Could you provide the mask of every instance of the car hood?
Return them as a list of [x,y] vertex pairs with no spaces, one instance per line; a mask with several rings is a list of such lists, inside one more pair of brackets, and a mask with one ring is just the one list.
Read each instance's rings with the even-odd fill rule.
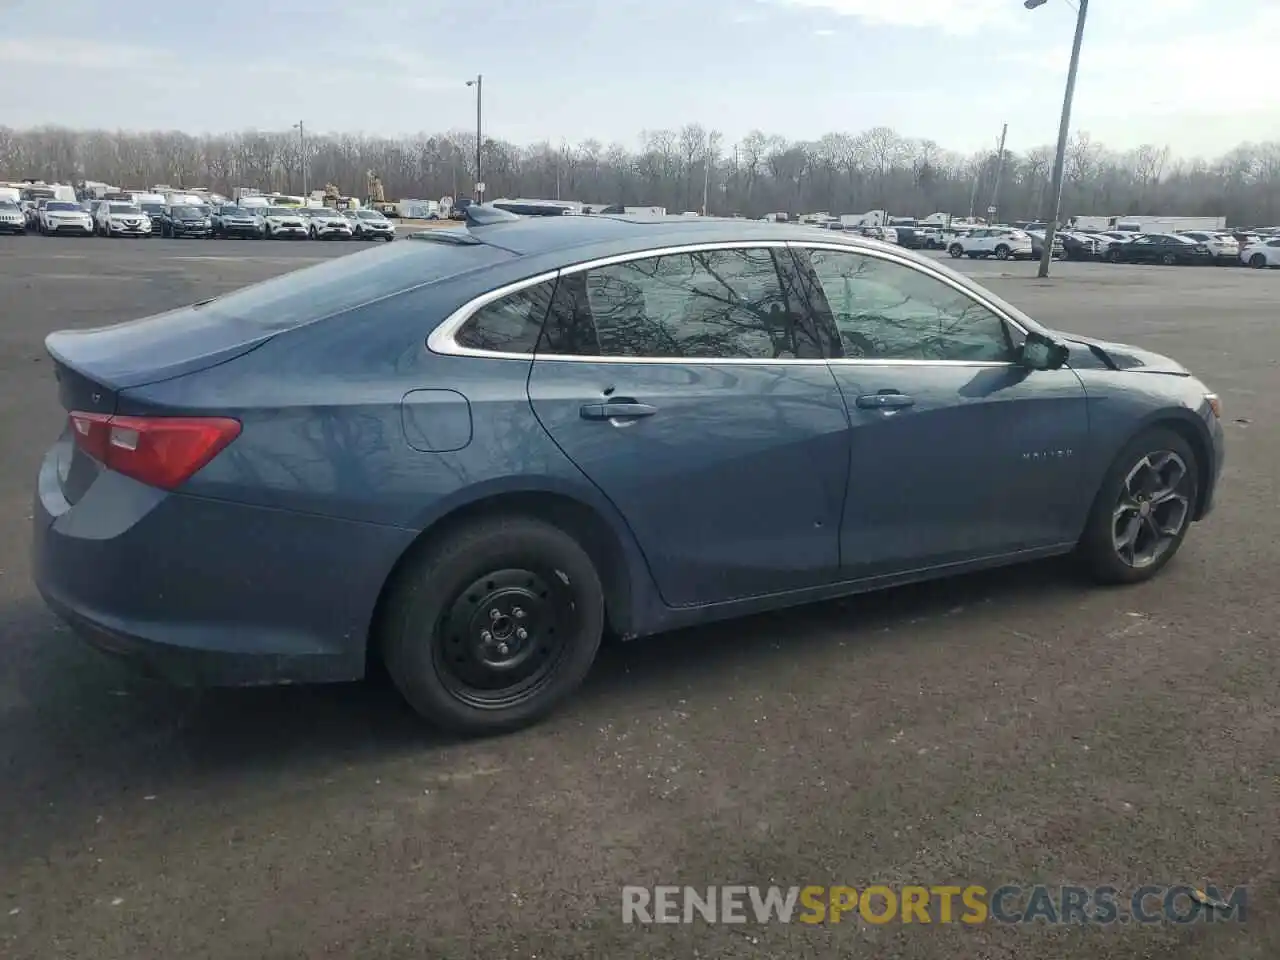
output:
[[1107,369],[1133,372],[1154,373],[1189,376],[1189,371],[1175,360],[1159,354],[1126,344],[1116,343],[1078,335],[1058,332],[1054,335],[1070,349],[1069,365],[1076,369]]

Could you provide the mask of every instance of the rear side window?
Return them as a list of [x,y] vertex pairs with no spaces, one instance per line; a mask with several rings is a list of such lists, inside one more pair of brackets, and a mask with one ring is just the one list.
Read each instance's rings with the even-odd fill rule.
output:
[[771,249],[763,248],[698,251],[634,260],[562,277],[539,352],[564,355],[669,359],[748,359],[821,358],[823,354],[800,308],[795,291],[781,277]]
[[458,345],[469,349],[508,353],[533,355],[552,296],[555,282],[546,282],[488,304],[471,316],[453,338]]
[[235,291],[200,307],[200,313],[251,324],[265,331],[279,331],[341,313],[385,296],[389,296],[435,280],[441,280],[511,259],[511,253],[483,244],[464,245],[427,241],[386,245],[373,250],[336,258]]

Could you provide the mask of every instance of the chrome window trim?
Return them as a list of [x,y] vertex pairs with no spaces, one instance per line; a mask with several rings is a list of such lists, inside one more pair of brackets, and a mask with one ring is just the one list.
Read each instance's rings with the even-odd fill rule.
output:
[[[821,249],[874,257],[919,271],[979,303],[1024,335],[1028,332],[1019,323],[989,301],[909,256],[868,244],[802,240],[761,240],[757,241],[718,241],[665,246],[586,260],[509,283],[474,298],[455,310],[431,332],[427,339],[427,348],[433,353],[450,356],[531,361],[536,354],[485,350],[465,347],[455,341],[456,332],[476,313],[487,305],[531,287],[596,268],[670,255],[719,250],[752,249]],[[711,358],[607,357],[586,355],[542,354],[536,356],[541,361],[628,364],[689,364],[729,366],[818,366],[828,364],[843,366],[922,366],[982,368],[1005,368],[1016,366],[1014,362],[855,358]]]
[[512,282],[473,298],[452,313],[432,331],[427,340],[427,347],[431,352],[443,355],[525,360],[531,360],[534,353],[517,353],[469,348],[458,344],[454,338],[458,330],[476,313],[489,304],[532,287],[557,279],[560,270],[554,270]]

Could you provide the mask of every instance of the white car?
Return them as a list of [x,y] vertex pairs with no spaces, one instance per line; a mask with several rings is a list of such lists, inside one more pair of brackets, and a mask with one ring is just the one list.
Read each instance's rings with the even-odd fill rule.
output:
[[1254,268],[1261,269],[1280,266],[1280,237],[1261,238],[1257,241],[1246,246],[1240,251],[1239,258],[1240,262]]
[[269,207],[263,210],[266,234],[269,239],[289,238],[306,239],[310,236],[308,221],[299,208],[287,207]]
[[136,204],[120,201],[103,201],[97,205],[95,217],[95,232],[104,237],[125,236],[148,237],[152,231],[152,223],[148,215]]
[[353,227],[355,238],[365,240],[383,240],[387,242],[394,241],[396,234],[396,225],[379,211],[370,209],[362,209],[344,212],[353,216],[349,220]]
[[39,216],[39,231],[47,236],[63,233],[68,233],[92,236],[94,232],[94,224],[91,216],[80,204],[72,201],[49,200],[41,209]]
[[970,230],[965,236],[958,236],[949,243],[948,251],[953,258],[964,256],[974,258],[994,256],[998,259],[1032,259],[1034,249],[1031,236],[1024,231],[1011,228],[977,228]]
[[18,203],[5,199],[0,199],[0,232],[19,234],[26,232],[26,224],[24,212]]
[[309,225],[309,234],[312,239],[352,239],[353,231],[350,221],[339,211],[329,208],[305,208],[304,213],[307,217]]
[[1239,242],[1231,234],[1219,232],[1197,231],[1178,231],[1177,235],[1189,238],[1208,247],[1216,262],[1234,264],[1240,262],[1241,251]]

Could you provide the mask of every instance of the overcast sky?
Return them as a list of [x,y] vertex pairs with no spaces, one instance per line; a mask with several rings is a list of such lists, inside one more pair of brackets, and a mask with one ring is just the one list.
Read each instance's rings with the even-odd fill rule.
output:
[[[639,131],[698,121],[723,132],[729,144],[755,127],[799,140],[882,125],[965,152],[991,146],[1007,120],[1011,147],[1022,150],[1054,140],[1075,18],[1074,0],[1053,0],[1029,13],[1019,0],[463,0],[51,0],[0,0],[0,124],[212,131],[286,128],[302,117],[311,129],[392,135],[473,127],[475,94],[463,85],[467,77],[484,74],[486,135],[521,142],[595,139],[637,145]],[[1244,140],[1280,139],[1280,86],[1267,76],[1280,50],[1280,0],[1092,0],[1072,126],[1117,149],[1152,141],[1184,155],[1217,155]]]

